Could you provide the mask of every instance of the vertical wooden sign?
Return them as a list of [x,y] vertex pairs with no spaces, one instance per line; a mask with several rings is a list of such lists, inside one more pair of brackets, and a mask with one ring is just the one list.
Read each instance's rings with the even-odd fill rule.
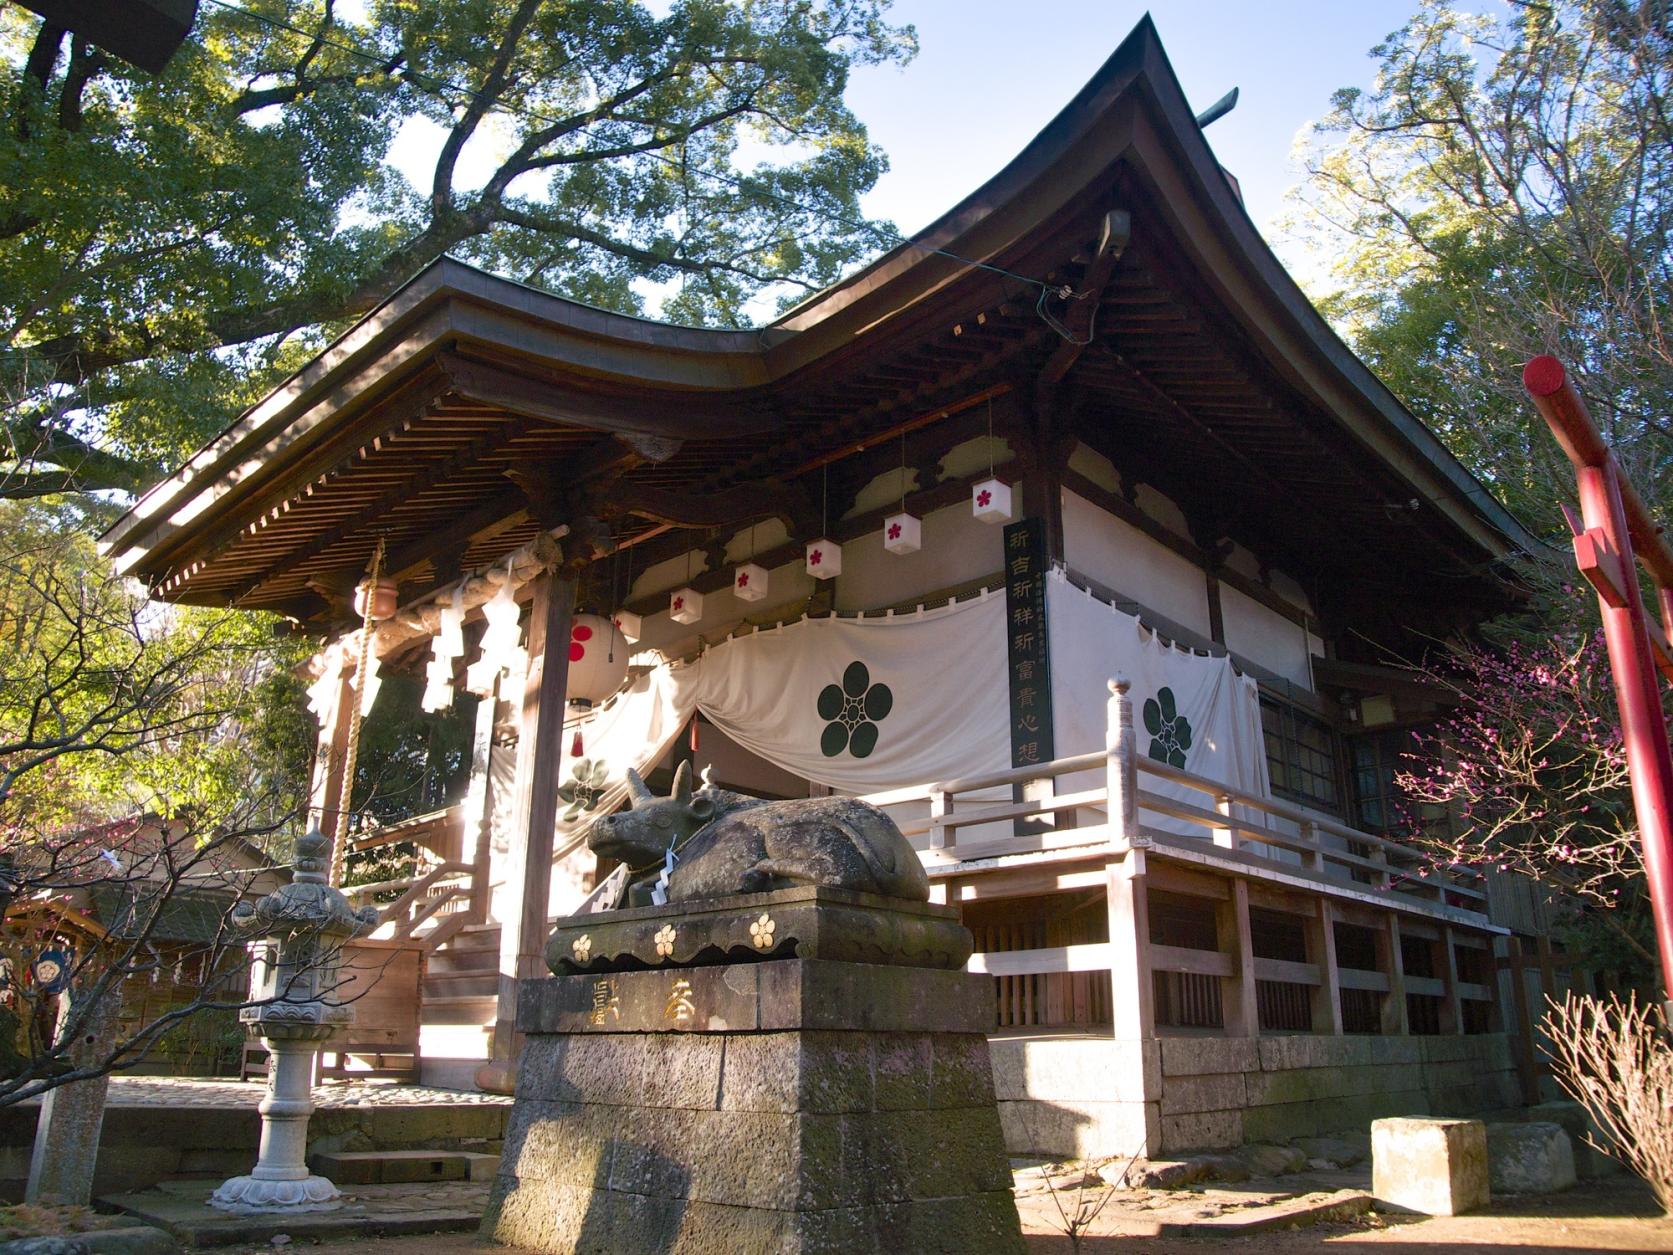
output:
[[1027,518],[1005,527],[1003,537],[1005,564],[1011,746],[1013,767],[1049,762],[1055,758],[1046,605],[1047,550],[1044,521],[1039,518]]

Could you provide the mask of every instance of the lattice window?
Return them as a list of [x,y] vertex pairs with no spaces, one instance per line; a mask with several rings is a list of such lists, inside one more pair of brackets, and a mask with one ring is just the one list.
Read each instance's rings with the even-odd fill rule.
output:
[[1336,735],[1328,723],[1264,692],[1260,697],[1263,731],[1273,794],[1304,804],[1335,812],[1340,806],[1341,792],[1338,782]]

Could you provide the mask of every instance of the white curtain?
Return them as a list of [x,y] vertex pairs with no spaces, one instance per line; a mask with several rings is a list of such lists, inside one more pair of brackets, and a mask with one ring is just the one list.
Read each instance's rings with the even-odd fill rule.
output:
[[[1068,582],[1060,570],[1048,578],[1047,595],[1057,756],[1064,757],[1102,749],[1105,743],[1109,678],[1125,676],[1129,681],[1139,753],[1161,759],[1190,772],[1260,796],[1270,796],[1257,684],[1251,677],[1239,675],[1228,658],[1210,656],[1168,644],[1131,615],[1119,611]],[[1141,774],[1140,787],[1201,807],[1209,803],[1204,793]],[[1140,823],[1195,836],[1208,836],[1206,828],[1145,812]],[[1060,791],[1097,787],[1102,777],[1084,772],[1059,785]]]
[[560,828],[577,835],[594,816],[612,810],[626,795],[625,770],[655,763],[696,710],[744,749],[801,777],[846,793],[865,793],[1009,767],[1008,695],[1004,595],[994,591],[961,603],[914,613],[850,618],[807,619],[728,640],[688,662],[668,663],[634,679],[622,693],[566,728],[562,769],[566,787],[575,793],[577,776],[571,741],[577,728],[594,785],[581,784],[586,807],[568,820],[569,802],[560,813]]
[[[566,793],[558,828],[576,840],[595,816],[614,810],[626,797],[625,769],[643,769],[660,759],[697,710],[741,747],[802,778],[848,793],[865,793],[1006,769],[1011,765],[1004,595],[994,591],[957,604],[910,614],[805,620],[727,640],[688,662],[667,663],[635,678],[620,694],[566,727],[561,768]],[[1132,616],[1113,609],[1053,573],[1047,584],[1056,752],[1061,757],[1103,748],[1109,676],[1129,677],[1140,753],[1163,755],[1186,770],[1261,796],[1270,794],[1255,681],[1237,674],[1230,661],[1167,645]],[[1202,806],[1205,795],[1146,777],[1144,787]],[[1090,772],[1059,782],[1060,793],[1098,786],[1102,775]],[[1146,814],[1143,822],[1199,836],[1206,829]],[[582,764],[570,753],[577,728],[583,740]]]

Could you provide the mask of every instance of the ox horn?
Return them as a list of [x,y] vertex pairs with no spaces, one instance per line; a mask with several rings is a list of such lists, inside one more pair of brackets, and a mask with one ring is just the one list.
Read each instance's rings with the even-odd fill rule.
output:
[[692,791],[691,764],[688,760],[681,763],[675,772],[671,797],[680,801],[689,801]]
[[655,800],[655,796],[650,790],[636,770],[629,768],[625,773],[632,805],[636,807],[642,803]]

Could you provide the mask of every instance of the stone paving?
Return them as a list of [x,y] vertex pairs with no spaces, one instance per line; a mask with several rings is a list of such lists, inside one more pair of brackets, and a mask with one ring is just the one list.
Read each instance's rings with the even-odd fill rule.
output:
[[[242,1082],[228,1079],[118,1076],[112,1078],[106,1102],[108,1106],[130,1106],[255,1108],[266,1091],[263,1081]],[[382,1081],[347,1081],[315,1086],[312,1091],[314,1104],[321,1109],[378,1106],[448,1106],[471,1105],[511,1106],[512,1097],[475,1091],[447,1089]]]
[[281,1233],[298,1242],[346,1235],[411,1234],[475,1230],[485,1207],[490,1181],[386,1185],[360,1185],[342,1188],[343,1206],[337,1210],[289,1215],[231,1215],[208,1208],[205,1201],[217,1183],[210,1180],[169,1181],[146,1191],[103,1198],[100,1202],[169,1232],[193,1248],[268,1241]]

